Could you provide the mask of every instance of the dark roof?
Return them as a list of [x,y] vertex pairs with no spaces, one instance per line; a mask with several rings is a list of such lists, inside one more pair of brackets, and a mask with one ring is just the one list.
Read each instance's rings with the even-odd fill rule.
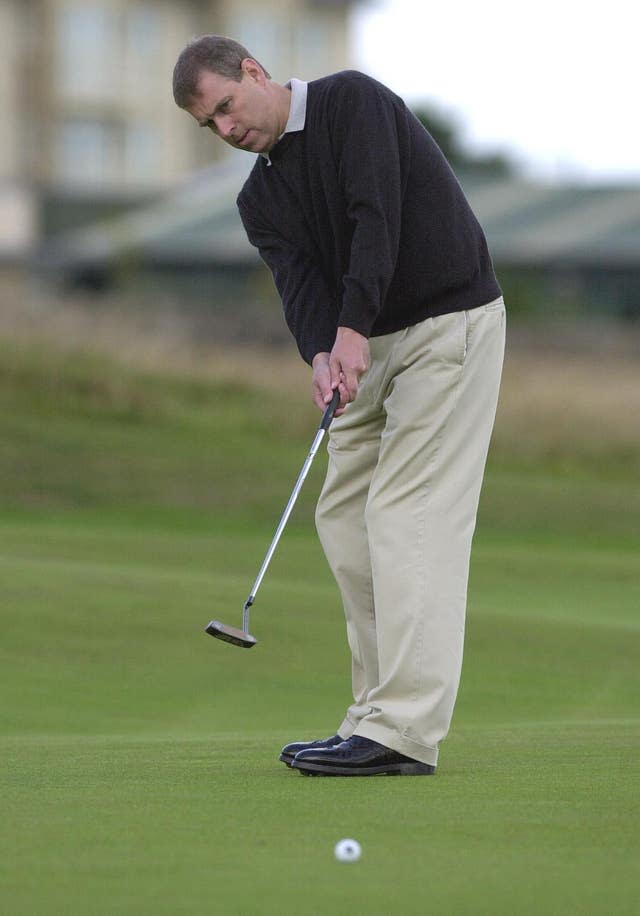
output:
[[625,186],[621,185],[595,186],[536,184],[517,179],[487,182],[462,181],[470,201],[484,228],[495,260],[507,264],[531,264],[569,262],[575,263],[640,264],[640,185]]
[[[640,261],[640,186],[569,186],[535,183],[518,178],[485,179],[463,174],[460,180],[488,238],[494,260],[501,265],[577,264],[638,265]],[[90,266],[104,266],[132,256],[151,263],[198,264],[251,264],[259,262],[256,250],[247,242],[235,205],[236,196],[252,164],[246,157],[232,156],[227,161],[201,172],[154,203],[51,239],[40,252],[40,265],[64,272]]]
[[233,157],[228,160],[195,174],[170,192],[163,194],[154,202],[55,236],[44,243],[37,257],[38,266],[55,271],[77,270],[86,267],[100,267],[119,260],[134,257],[151,262],[196,263],[242,263],[259,260],[257,253],[248,243],[235,204],[236,196],[252,164],[245,159]]

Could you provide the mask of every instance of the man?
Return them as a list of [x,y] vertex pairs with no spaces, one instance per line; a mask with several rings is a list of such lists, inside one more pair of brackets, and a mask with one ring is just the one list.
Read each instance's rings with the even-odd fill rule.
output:
[[337,387],[341,401],[330,429],[329,467],[315,517],[321,541],[342,595],[352,658],[353,702],[332,738],[286,745],[279,759],[304,773],[325,775],[432,774],[452,716],[461,670],[469,558],[483,473],[496,408],[504,347],[505,309],[484,236],[452,172],[436,144],[396,94],[365,75],[350,70],[310,82],[278,85],[247,49],[228,39],[207,35],[185,47],[173,71],[176,103],[232,147],[259,154],[237,202],[247,234],[272,272],[301,355],[312,366],[312,400],[324,411]]

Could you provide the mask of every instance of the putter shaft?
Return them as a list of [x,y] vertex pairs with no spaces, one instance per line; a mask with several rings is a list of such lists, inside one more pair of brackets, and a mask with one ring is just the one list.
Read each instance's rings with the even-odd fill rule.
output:
[[249,610],[253,603],[256,595],[276,548],[324,435],[329,427],[340,401],[339,392],[336,388],[330,403],[327,407],[308,454],[276,530],[250,594],[245,602],[243,610],[243,627],[241,631],[217,621],[211,621],[205,629],[211,635],[234,645],[249,647],[255,645],[256,640],[249,632]]
[[325,429],[320,428],[317,432],[308,455],[306,459],[277,528],[272,541],[265,556],[263,563],[257,576],[245,605],[247,608],[251,606],[269,565],[281,536],[286,525],[315,456],[325,433]]

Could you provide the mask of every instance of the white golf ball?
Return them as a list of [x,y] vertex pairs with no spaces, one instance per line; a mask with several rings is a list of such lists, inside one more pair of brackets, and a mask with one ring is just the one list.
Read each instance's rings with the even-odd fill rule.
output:
[[360,860],[362,850],[360,844],[354,839],[346,838],[339,841],[336,845],[334,850],[335,858],[340,862],[348,863]]

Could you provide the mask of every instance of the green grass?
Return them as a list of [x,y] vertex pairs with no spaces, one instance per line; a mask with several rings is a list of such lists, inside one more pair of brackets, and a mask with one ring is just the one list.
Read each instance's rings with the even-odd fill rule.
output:
[[[443,745],[438,773],[431,779],[304,779],[277,762],[279,747],[288,740],[331,733],[349,701],[348,662],[340,604],[309,522],[324,463],[320,457],[258,597],[251,622],[260,644],[247,653],[206,637],[202,627],[214,616],[239,625],[242,606],[314,430],[315,412],[249,388],[132,373],[86,356],[68,365],[54,354],[10,354],[3,363],[2,400],[0,555],[1,908],[12,916],[40,914],[349,914],[636,914],[638,901],[640,697],[640,582],[637,483],[620,473],[599,477],[591,469],[521,468],[506,454],[495,454],[487,477],[472,564],[465,667],[452,733]],[[363,860],[351,866],[335,863],[332,845],[343,836],[355,836],[363,845]]]

